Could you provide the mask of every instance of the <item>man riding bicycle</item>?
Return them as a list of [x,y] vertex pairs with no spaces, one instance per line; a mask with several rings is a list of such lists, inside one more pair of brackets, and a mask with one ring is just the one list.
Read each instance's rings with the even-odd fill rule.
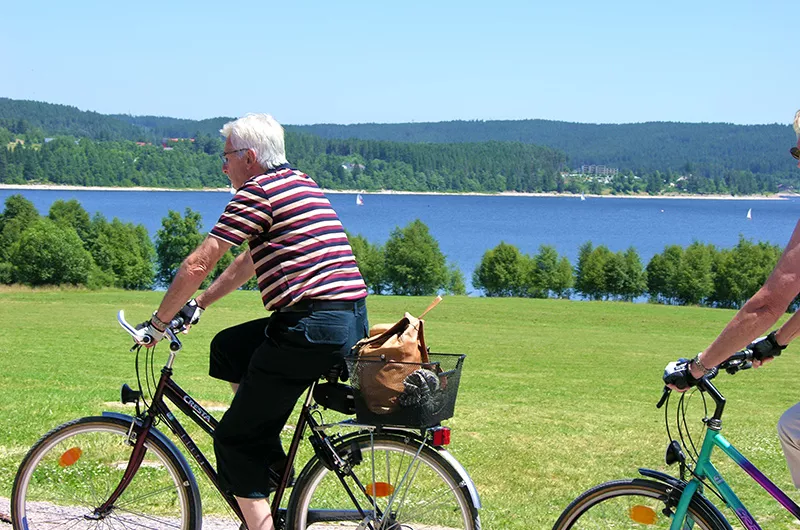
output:
[[[274,527],[267,498],[276,469],[282,469],[285,456],[279,435],[300,395],[307,387],[342,362],[342,358],[359,339],[367,336],[366,287],[337,214],[312,178],[289,166],[285,156],[283,128],[267,114],[249,114],[223,126],[221,133],[226,137],[222,168],[236,192],[208,236],[182,263],[156,312],[145,325],[145,332],[153,337],[152,345],[163,337],[168,322],[179,313],[188,324],[195,324],[205,308],[242,285],[256,273],[263,303],[271,316],[231,327],[218,333],[211,343],[210,376],[230,382],[236,395],[213,435],[220,483],[235,496],[250,530],[270,530]],[[222,256],[235,245],[248,241],[249,251],[241,253],[205,291],[187,303]]]
[[[694,385],[702,377],[708,374],[733,353],[746,347],[754,352],[754,367],[780,355],[785,346],[800,333],[800,312],[795,313],[783,326],[764,337],[754,340],[777,322],[800,292],[800,223],[799,221],[776,266],[764,284],[742,307],[711,345],[691,360],[683,359],[668,364],[664,372],[663,381],[672,389],[683,391]],[[779,436],[795,486],[800,488],[800,402],[783,413],[778,425]],[[800,110],[795,114],[794,127],[797,137],[797,146],[790,150],[793,157],[800,160]]]

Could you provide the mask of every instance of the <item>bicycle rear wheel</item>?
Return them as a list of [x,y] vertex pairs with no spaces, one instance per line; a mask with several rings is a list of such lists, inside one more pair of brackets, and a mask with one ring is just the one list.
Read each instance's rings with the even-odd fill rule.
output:
[[[607,482],[588,490],[572,502],[564,511],[554,525],[553,530],[603,530],[611,528],[616,529],[668,529],[672,521],[671,515],[679,498],[669,485],[660,482],[638,479]],[[694,499],[689,508],[688,518],[694,524],[685,527],[700,530],[730,530],[730,526],[719,518],[710,508]]]
[[[459,476],[435,450],[415,439],[394,435],[381,434],[373,437],[366,434],[345,439],[336,446],[336,452],[350,464],[354,472],[346,480],[365,514],[359,512],[335,473],[316,458],[309,463],[298,478],[287,511],[287,529],[341,529],[370,528],[392,530],[411,528],[418,530],[480,530],[480,523],[477,511]],[[354,475],[370,495],[365,494],[355,483]]]
[[123,494],[106,513],[100,514],[96,509],[105,502],[120,482],[132,452],[128,434],[130,423],[121,419],[105,417],[86,417],[61,425],[43,436],[26,455],[17,473],[12,490],[11,512],[14,529],[43,530],[58,528],[83,529],[109,528],[126,529],[169,529],[192,530],[199,527],[200,505],[187,474],[166,445],[150,433],[145,443],[147,450],[142,464]]

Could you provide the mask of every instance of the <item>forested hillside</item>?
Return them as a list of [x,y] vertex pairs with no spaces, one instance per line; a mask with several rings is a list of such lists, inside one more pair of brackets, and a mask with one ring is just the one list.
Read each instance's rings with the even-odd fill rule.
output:
[[[516,192],[658,193],[671,192],[738,194],[770,193],[800,189],[800,173],[786,151],[795,142],[791,126],[778,124],[750,126],[714,123],[581,124],[539,120],[513,121],[459,121],[434,123],[287,126],[287,152],[291,163],[314,176],[325,188],[342,189],[472,192]],[[87,185],[190,187],[225,185],[217,155],[222,149],[218,130],[229,118],[222,117],[196,120],[149,116],[104,115],[63,105],[0,98],[0,150],[0,183],[48,182]]]
[[727,170],[745,170],[757,174],[800,177],[800,173],[788,157],[788,150],[796,141],[791,125],[737,125],[721,123],[688,123],[658,122],[627,124],[587,124],[540,120],[521,120],[517,121],[457,121],[430,123],[331,125],[327,124],[295,126],[291,129],[327,138],[354,138],[402,142],[426,142],[430,143],[461,142],[508,141],[544,145],[566,152],[570,167],[577,168],[584,164],[601,164],[640,174],[655,171],[673,171],[687,174],[702,171],[710,177],[721,175]]

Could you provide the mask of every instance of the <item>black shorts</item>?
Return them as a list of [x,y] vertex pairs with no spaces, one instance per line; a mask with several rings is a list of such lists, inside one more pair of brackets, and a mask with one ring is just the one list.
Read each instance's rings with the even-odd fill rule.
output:
[[241,385],[214,434],[214,444],[220,480],[224,488],[239,497],[262,498],[267,496],[269,464],[282,460],[285,456],[280,440],[280,433],[299,398],[308,387],[342,358],[358,340],[366,336],[368,332],[366,305],[363,300],[353,303],[350,310],[323,310],[304,312],[275,312],[270,317],[249,322],[224,330],[215,337],[211,345],[210,376]]

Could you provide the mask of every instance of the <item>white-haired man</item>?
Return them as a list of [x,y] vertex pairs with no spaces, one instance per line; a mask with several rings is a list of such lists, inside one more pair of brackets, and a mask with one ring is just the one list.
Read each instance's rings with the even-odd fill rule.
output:
[[[159,340],[168,322],[178,313],[195,323],[203,309],[238,288],[256,273],[262,301],[270,316],[223,330],[212,340],[209,375],[230,382],[236,395],[213,435],[220,484],[236,497],[250,530],[271,530],[273,526],[267,496],[274,485],[275,471],[283,468],[285,457],[279,436],[297,400],[307,387],[339,362],[352,346],[369,332],[365,302],[367,290],[338,216],[312,178],[290,167],[286,161],[283,129],[269,114],[250,114],[224,125],[221,132],[226,138],[223,156],[223,168],[236,192],[209,235],[183,262],[158,309],[147,324],[147,332]],[[186,304],[225,252],[247,240],[250,251],[241,253],[210,287]]]

